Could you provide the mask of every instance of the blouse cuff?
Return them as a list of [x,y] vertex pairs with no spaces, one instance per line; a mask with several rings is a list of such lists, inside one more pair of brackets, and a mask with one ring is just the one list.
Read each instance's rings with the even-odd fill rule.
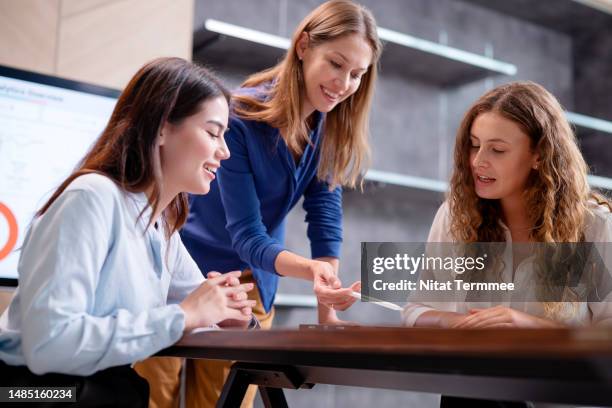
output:
[[434,308],[430,307],[420,304],[408,304],[402,311],[403,322],[405,326],[410,327],[414,327],[415,324],[418,318],[424,313],[431,310],[435,310]]

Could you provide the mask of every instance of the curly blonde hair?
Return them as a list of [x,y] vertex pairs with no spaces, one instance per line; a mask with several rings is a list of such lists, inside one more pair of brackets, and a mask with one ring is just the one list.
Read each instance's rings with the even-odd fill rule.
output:
[[[518,124],[530,140],[531,148],[539,154],[540,162],[537,170],[533,170],[529,176],[524,194],[525,204],[529,210],[529,220],[532,227],[530,234],[532,241],[550,243],[584,241],[585,222],[588,215],[587,201],[592,200],[610,207],[610,202],[601,194],[591,189],[587,181],[588,167],[580,151],[573,131],[565,116],[563,109],[555,97],[544,88],[536,83],[526,81],[511,83],[499,86],[480,97],[465,114],[457,133],[454,155],[455,164],[450,183],[450,191],[448,197],[450,216],[450,231],[454,240],[467,243],[478,242],[505,242],[504,232],[499,222],[502,215],[499,200],[483,199],[476,195],[470,162],[471,128],[476,118],[482,113],[493,112]],[[550,317],[556,315],[565,307],[557,302],[546,302],[544,307]],[[542,276],[543,285],[557,280],[551,276]]]

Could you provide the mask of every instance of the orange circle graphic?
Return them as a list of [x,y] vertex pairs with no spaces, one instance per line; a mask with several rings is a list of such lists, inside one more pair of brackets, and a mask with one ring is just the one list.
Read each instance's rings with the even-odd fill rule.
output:
[[14,215],[8,207],[0,201],[0,215],[4,216],[8,223],[8,239],[4,246],[0,246],[0,260],[6,258],[10,253],[14,247],[17,241],[18,232],[18,228],[17,221]]

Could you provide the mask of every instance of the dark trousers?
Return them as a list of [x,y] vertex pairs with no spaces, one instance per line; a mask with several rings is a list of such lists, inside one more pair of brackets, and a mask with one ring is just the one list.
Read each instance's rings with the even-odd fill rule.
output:
[[25,366],[10,366],[0,360],[0,386],[7,387],[76,387],[76,402],[54,402],[18,403],[19,407],[132,407],[148,407],[149,393],[149,384],[141,377],[129,366],[121,366],[108,368],[87,377],[52,373],[41,375],[34,374]]

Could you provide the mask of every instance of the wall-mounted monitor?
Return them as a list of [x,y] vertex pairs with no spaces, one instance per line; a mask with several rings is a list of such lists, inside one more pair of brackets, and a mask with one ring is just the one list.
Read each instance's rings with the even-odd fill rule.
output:
[[33,216],[59,184],[68,176],[104,128],[112,112],[119,94],[117,90],[41,74],[0,66],[0,286],[16,286],[18,275],[17,268],[21,244]]

